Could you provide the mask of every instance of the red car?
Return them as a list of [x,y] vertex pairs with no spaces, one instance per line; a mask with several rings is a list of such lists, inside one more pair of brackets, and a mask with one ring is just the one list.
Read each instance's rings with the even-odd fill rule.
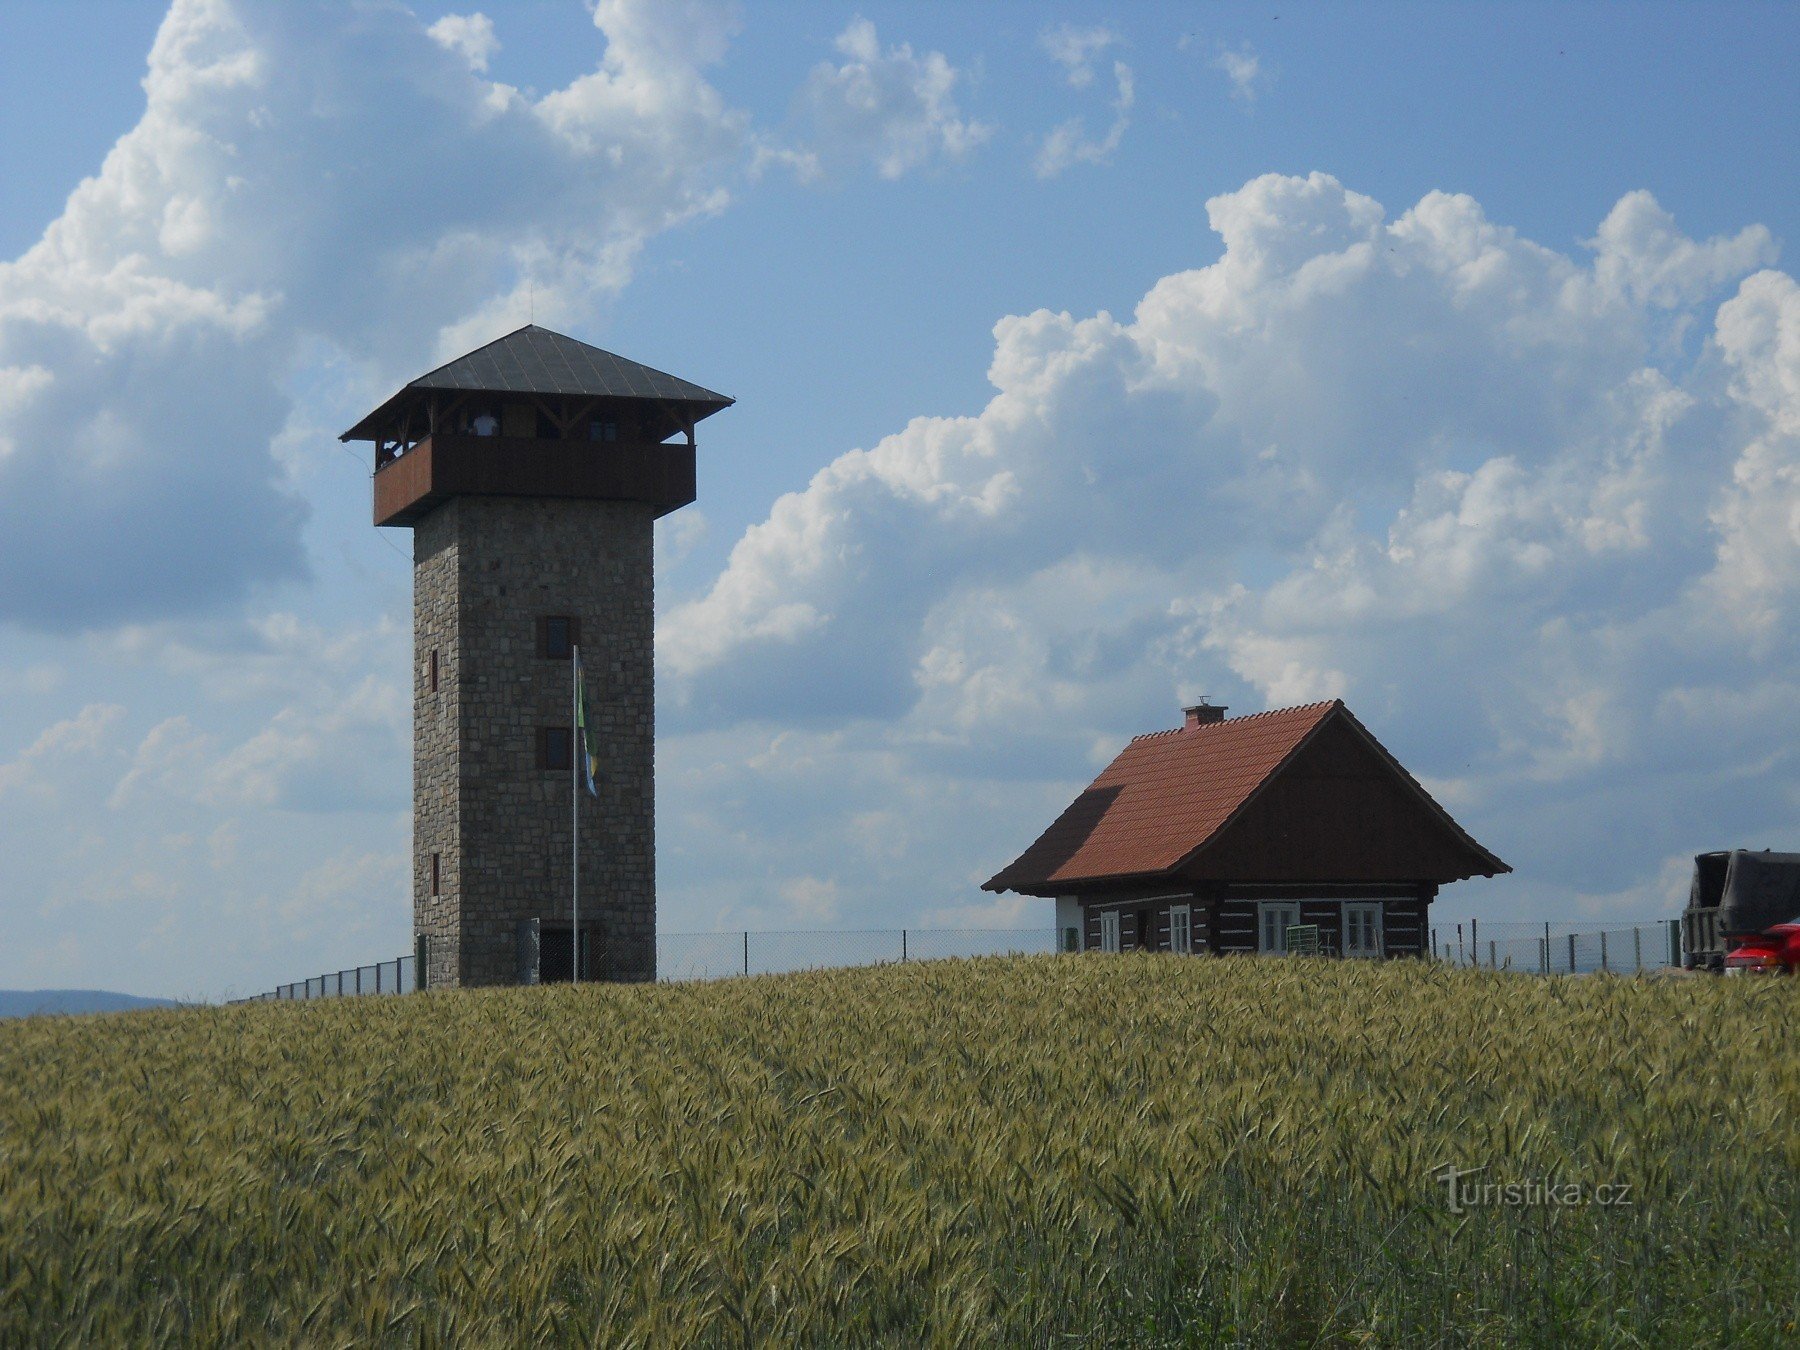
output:
[[1775,925],[1761,934],[1748,938],[1725,956],[1724,966],[1727,974],[1765,973],[1769,974],[1800,973],[1800,916],[1788,922]]

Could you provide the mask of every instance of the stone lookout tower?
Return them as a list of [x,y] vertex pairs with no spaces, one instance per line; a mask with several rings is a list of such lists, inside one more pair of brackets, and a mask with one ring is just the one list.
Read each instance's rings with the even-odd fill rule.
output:
[[[430,987],[568,980],[578,951],[583,979],[649,980],[655,977],[653,626],[652,522],[696,499],[695,425],[733,400],[541,327],[526,326],[412,381],[340,438],[375,442],[374,523],[414,530],[414,923],[424,981]],[[598,799],[580,796],[581,941],[572,942],[571,651],[579,646],[590,734],[596,738]]]

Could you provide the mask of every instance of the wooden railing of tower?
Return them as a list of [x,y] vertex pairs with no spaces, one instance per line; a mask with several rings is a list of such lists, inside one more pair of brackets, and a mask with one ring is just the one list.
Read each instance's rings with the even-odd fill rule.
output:
[[458,495],[516,496],[641,501],[652,505],[660,517],[696,499],[696,453],[693,443],[599,442],[440,434],[422,439],[403,453],[384,459],[374,475],[374,523],[379,526],[411,525],[437,505]]

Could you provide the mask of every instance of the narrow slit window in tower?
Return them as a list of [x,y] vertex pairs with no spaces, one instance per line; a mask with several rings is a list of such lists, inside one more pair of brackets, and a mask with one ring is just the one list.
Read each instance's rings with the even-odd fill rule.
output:
[[541,770],[568,772],[571,766],[571,733],[569,727],[545,727],[539,729],[538,742],[538,766]]
[[538,650],[540,657],[555,660],[569,660],[574,646],[580,641],[578,620],[571,616],[551,616],[538,619]]

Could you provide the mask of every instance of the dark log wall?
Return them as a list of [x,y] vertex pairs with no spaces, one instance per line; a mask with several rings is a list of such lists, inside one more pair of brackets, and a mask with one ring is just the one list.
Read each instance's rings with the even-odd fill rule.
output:
[[1401,780],[1351,726],[1335,718],[1291,761],[1220,835],[1179,871],[1182,877],[1196,881],[1256,879],[1260,881],[1385,881],[1397,878],[1429,878],[1443,882],[1469,873],[1474,856],[1465,841]]
[[1420,899],[1388,901],[1384,906],[1383,920],[1384,954],[1390,957],[1425,955],[1427,946],[1428,902]]
[[[1112,910],[1120,914],[1121,951],[1143,950],[1143,935],[1149,934],[1149,950],[1169,950],[1171,905],[1189,905],[1194,953],[1249,954],[1258,951],[1258,899],[1237,897],[1221,899],[1164,895],[1156,897],[1114,896],[1083,902],[1084,950],[1101,949],[1101,914]],[[1379,900],[1382,905],[1383,955],[1391,957],[1422,955],[1425,951],[1429,900],[1416,895],[1406,897],[1354,895],[1362,887],[1344,887],[1349,899]],[[1318,924],[1323,945],[1330,952],[1342,951],[1343,898],[1299,898],[1301,924]],[[1294,899],[1271,887],[1268,899]],[[1149,924],[1139,922],[1148,911]]]
[[1168,950],[1171,936],[1171,906],[1188,904],[1193,928],[1193,951],[1204,951],[1208,932],[1206,907],[1190,894],[1171,892],[1167,887],[1154,892],[1110,895],[1104,898],[1084,901],[1084,950],[1099,950],[1101,945],[1101,913],[1116,910],[1120,915],[1120,950]]
[[[1428,902],[1416,897],[1381,899],[1383,955],[1389,957],[1422,955],[1425,949],[1423,918]],[[1258,951],[1258,911],[1256,899],[1234,899],[1220,902],[1215,951],[1224,954],[1246,954]],[[1300,899],[1300,923],[1318,925],[1322,944],[1330,953],[1342,952],[1343,918],[1342,899]],[[1290,897],[1269,896],[1272,900]]]
[[1220,954],[1251,953],[1257,951],[1257,911],[1254,903],[1222,902],[1217,904],[1216,941],[1212,950]]

